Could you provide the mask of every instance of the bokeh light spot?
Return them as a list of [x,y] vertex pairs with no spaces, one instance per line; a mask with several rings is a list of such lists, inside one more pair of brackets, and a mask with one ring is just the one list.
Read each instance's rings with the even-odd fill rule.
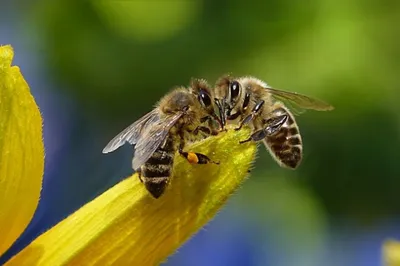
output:
[[200,1],[193,0],[191,1],[116,1],[105,0],[101,1],[94,1],[92,2],[100,16],[109,27],[117,33],[125,37],[134,39],[145,42],[154,42],[169,38],[177,34],[193,22],[201,11]]

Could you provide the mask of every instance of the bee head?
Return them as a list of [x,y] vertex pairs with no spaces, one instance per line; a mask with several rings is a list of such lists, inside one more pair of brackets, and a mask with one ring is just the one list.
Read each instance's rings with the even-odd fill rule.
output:
[[229,75],[223,75],[216,83],[215,90],[216,98],[220,103],[221,107],[224,111],[225,115],[229,116],[232,110],[237,104],[240,98],[242,90],[241,85],[238,81]]
[[210,116],[219,123],[222,129],[224,125],[223,125],[221,117],[216,114],[215,106],[218,105],[213,99],[214,98],[213,91],[210,86],[205,80],[201,79],[192,79],[190,87],[191,93],[195,95],[202,108],[208,116]]
[[160,105],[163,112],[167,114],[173,114],[177,112],[189,112],[190,106],[194,105],[193,96],[192,98],[189,92],[184,88],[179,88],[174,90],[160,101]]

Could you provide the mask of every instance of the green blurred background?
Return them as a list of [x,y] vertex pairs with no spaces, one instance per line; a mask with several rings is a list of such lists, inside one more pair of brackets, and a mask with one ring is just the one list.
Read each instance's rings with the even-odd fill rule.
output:
[[151,109],[158,99],[176,85],[187,85],[191,77],[207,78],[212,85],[220,75],[230,72],[237,76],[254,75],[276,88],[295,91],[323,99],[335,105],[334,112],[307,112],[297,118],[303,137],[305,154],[301,167],[295,171],[279,168],[265,149],[261,149],[252,175],[217,218],[173,256],[165,265],[379,265],[381,243],[388,237],[400,237],[400,169],[395,161],[399,158],[400,138],[400,30],[400,2],[393,0],[259,1],[213,0],[168,1],[52,0],[22,1],[2,0],[0,7],[0,44],[12,44],[16,50],[15,63],[20,66],[43,113],[46,151],[46,170],[42,199],[34,219],[22,237],[0,261],[7,259],[42,232],[129,174],[132,151],[127,146],[110,156],[101,155],[102,148],[116,133]]

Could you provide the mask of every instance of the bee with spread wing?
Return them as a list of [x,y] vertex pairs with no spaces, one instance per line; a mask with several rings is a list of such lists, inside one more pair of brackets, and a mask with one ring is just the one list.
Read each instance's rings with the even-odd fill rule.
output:
[[238,130],[245,124],[250,124],[253,132],[249,138],[239,142],[241,143],[252,141],[262,141],[273,157],[277,161],[279,165],[294,169],[300,164],[302,157],[302,141],[299,128],[292,113],[300,113],[307,109],[322,111],[333,110],[333,106],[325,102],[302,94],[274,89],[269,86],[264,82],[254,77],[244,77],[236,78],[226,75],[218,80],[214,89],[218,103],[221,107],[223,115],[221,119],[229,124],[234,124],[239,126],[235,129]]
[[185,152],[184,148],[187,141],[192,141],[205,136],[218,133],[218,124],[221,129],[223,126],[219,117],[216,113],[216,107],[213,91],[205,80],[197,79],[193,79],[189,89],[185,88],[177,88],[173,90],[161,99],[154,109],[128,127],[112,139],[104,148],[103,153],[108,153],[115,150],[127,142],[134,146],[135,151],[132,163],[132,168],[139,173],[139,178],[154,198],[159,198],[164,192],[169,182],[172,171],[175,153],[177,151],[191,163],[201,164],[214,163],[219,163],[213,161],[205,155],[199,153]]

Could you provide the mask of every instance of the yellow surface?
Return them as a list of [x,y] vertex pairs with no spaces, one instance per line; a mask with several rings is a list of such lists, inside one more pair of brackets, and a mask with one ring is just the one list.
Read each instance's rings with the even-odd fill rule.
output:
[[24,230],[31,219],[38,204],[42,182],[42,178],[44,167],[44,148],[42,138],[42,119],[38,108],[31,94],[28,86],[20,72],[18,66],[10,66],[14,55],[11,46],[0,46],[0,255],[5,252]]
[[383,248],[383,265],[386,266],[400,266],[400,242],[393,240],[389,240],[384,243]]
[[230,195],[236,190],[245,178],[250,165],[256,153],[256,146],[251,143],[239,145],[239,140],[248,138],[249,132],[245,130],[237,132],[232,130],[198,143],[190,147],[190,151],[202,153],[208,155],[211,159],[220,161],[220,165],[211,164],[201,165],[190,164],[177,154],[171,181],[164,195],[157,199],[152,198],[139,181],[136,175],[126,179],[84,206],[76,212],[39,237],[21,252],[9,261],[6,265],[111,265],[157,265],[164,260],[213,217],[222,206]]

